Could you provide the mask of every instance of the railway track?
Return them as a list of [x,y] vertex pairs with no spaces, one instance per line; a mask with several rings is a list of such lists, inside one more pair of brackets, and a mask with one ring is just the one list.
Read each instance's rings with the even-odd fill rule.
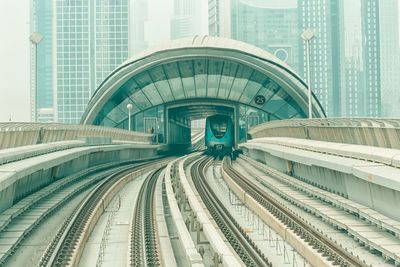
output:
[[18,202],[6,212],[9,220],[2,220],[0,224],[0,239],[5,239],[12,234],[15,239],[12,244],[3,242],[2,252],[0,254],[0,265],[5,264],[20,246],[25,242],[26,238],[36,230],[36,227],[54,213],[61,209],[74,198],[83,192],[95,187],[95,184],[112,173],[117,171],[124,167],[105,164],[105,165],[76,173],[55,182],[39,190]]
[[159,249],[157,239],[157,232],[155,220],[153,198],[156,184],[162,170],[161,168],[147,177],[140,189],[134,213],[132,228],[132,234],[130,248],[131,253],[130,256],[130,262],[131,266],[139,267],[140,266],[160,266]]
[[95,217],[99,217],[100,215],[95,212],[97,205],[104,205],[104,197],[112,188],[116,184],[124,177],[133,172],[137,172],[151,168],[156,163],[161,161],[150,161],[150,162],[134,166],[135,167],[129,166],[112,174],[105,178],[100,182],[98,184],[74,211],[62,226],[53,241],[48,247],[44,253],[38,265],[39,266],[67,266],[78,262],[83,249],[79,243],[82,242],[83,234],[87,234],[93,229],[87,228],[94,216]]
[[198,159],[191,168],[191,175],[196,188],[208,210],[213,217],[218,226],[242,261],[247,266],[272,266],[271,262],[266,257],[250,238],[242,229],[239,224],[224,206],[207,182],[204,172],[208,164],[213,159],[209,157]]
[[325,257],[335,265],[344,266],[355,266],[360,267],[365,265],[362,261],[342,248],[337,246],[334,242],[319,232],[311,227],[299,217],[293,213],[267,193],[261,189],[255,184],[241,175],[240,173],[231,166],[229,159],[225,158],[222,165],[224,170],[245,192],[256,200],[256,201],[304,240],[320,252]]

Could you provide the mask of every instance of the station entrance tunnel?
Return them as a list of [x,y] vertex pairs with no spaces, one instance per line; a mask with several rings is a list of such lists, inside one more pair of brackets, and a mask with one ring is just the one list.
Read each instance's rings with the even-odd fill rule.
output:
[[[294,118],[304,118],[308,116],[308,88],[304,81],[285,63],[266,51],[242,42],[229,39],[204,36],[177,40],[166,45],[143,51],[125,62],[111,73],[102,83],[93,95],[80,123],[128,129],[131,124],[131,130],[153,133],[155,142],[174,146],[190,145],[191,137],[191,121],[217,114],[227,115],[231,117],[234,124],[236,143],[246,141],[248,129],[258,124],[274,120]],[[313,117],[325,117],[325,113],[314,94],[312,95]]]

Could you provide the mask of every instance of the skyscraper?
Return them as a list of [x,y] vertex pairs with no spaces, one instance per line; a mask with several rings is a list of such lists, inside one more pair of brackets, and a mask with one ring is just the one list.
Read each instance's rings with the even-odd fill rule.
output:
[[[309,28],[315,33],[315,37],[311,42],[311,87],[329,116],[339,116],[340,112],[342,83],[340,70],[341,48],[339,0],[284,0],[280,1],[268,0],[209,0],[209,28],[211,33],[217,35],[226,30],[226,26],[230,28],[230,37],[250,43],[265,49],[285,61],[303,77],[308,80],[305,74],[306,65],[304,45],[300,36],[303,31]],[[227,15],[221,9],[221,2],[231,6],[230,20],[225,19]],[[230,21],[223,25],[222,21]]]
[[173,13],[171,21],[171,39],[175,39],[194,36],[196,34],[203,34],[202,26],[202,22],[205,18],[202,17],[202,1],[194,0],[173,0]]
[[341,30],[343,38],[342,45],[341,71],[343,79],[343,87],[341,99],[341,115],[347,117],[362,117],[365,113],[365,81],[363,44],[362,25],[361,2],[360,0],[346,0],[346,6],[341,7],[343,19],[342,28]]
[[145,36],[146,32],[146,28],[145,26],[148,19],[148,0],[133,0],[133,6],[132,29],[132,40],[131,55],[135,54],[148,48],[148,41]]
[[[53,69],[52,60],[52,39],[53,35],[52,18],[53,7],[52,0],[31,0],[31,32],[38,32],[43,38],[37,46],[37,52],[35,56],[34,46],[32,49],[32,62],[31,66],[33,74],[37,65],[37,71],[35,79],[35,84],[31,85],[38,91],[32,97],[31,101],[32,105],[36,110],[32,111],[31,121],[34,121],[41,109],[46,109],[53,108],[53,82],[52,67]],[[48,116],[49,120],[53,119],[49,116]]]
[[[340,70],[341,48],[339,0],[299,0],[299,18],[302,31],[309,28],[315,33],[315,38],[311,41],[310,50],[310,55],[311,79],[305,79],[311,81],[311,87],[324,108],[328,116],[340,116],[341,98],[341,75]],[[306,69],[305,48],[301,45],[301,52],[303,63],[303,68],[300,68],[300,71]],[[302,77],[306,77],[305,72]]]
[[91,96],[97,87],[110,72],[128,57],[128,0],[111,1],[91,0],[55,0],[53,8],[55,13],[53,23],[53,47],[54,53],[53,64],[55,107],[56,118],[59,123],[78,123]]
[[299,72],[299,51],[300,37],[298,25],[297,8],[297,0],[291,0],[278,1],[270,0],[265,1],[254,0],[231,0],[231,38],[249,43],[255,45],[268,51],[287,63],[295,70]]
[[379,0],[362,0],[361,3],[362,25],[362,33],[364,42],[363,46],[364,58],[365,86],[364,90],[365,98],[364,96],[365,106],[365,116],[370,117],[375,117],[380,116],[381,103],[380,101],[381,97],[380,84],[380,45],[379,22]]
[[128,57],[128,0],[109,1],[93,0],[32,0],[31,32],[39,32],[44,38],[37,46],[37,63],[38,69],[37,78],[37,108],[39,114],[47,114],[43,118],[49,118],[50,111],[53,107],[55,119],[59,122],[66,123],[78,123],[82,114],[91,95],[108,74]]
[[398,10],[399,0],[385,0],[383,1],[379,1],[379,29],[380,37],[379,35],[380,45],[380,70],[381,110],[382,108],[381,115],[385,117],[400,117],[400,59],[399,36],[398,26],[399,24],[399,8]]
[[231,0],[208,0],[208,34],[211,36],[216,36],[230,38],[231,34]]
[[[353,68],[353,75],[346,78],[346,85],[343,99],[347,99],[344,108],[344,115],[349,116],[376,117],[383,116],[388,117],[399,116],[400,93],[398,89],[400,82],[400,58],[398,24],[398,0],[383,1],[373,0],[350,0],[345,2],[344,11],[344,19],[345,45],[346,49],[345,56],[347,61],[345,66],[348,74]],[[351,66],[348,61],[353,61]]]
[[131,56],[150,47],[156,46],[171,40],[171,20],[173,5],[173,0],[131,0],[133,3],[132,15],[131,32]]

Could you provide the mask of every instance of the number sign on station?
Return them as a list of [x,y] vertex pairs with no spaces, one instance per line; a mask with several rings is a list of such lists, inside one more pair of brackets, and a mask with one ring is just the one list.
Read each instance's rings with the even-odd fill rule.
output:
[[257,105],[264,105],[266,101],[265,97],[262,95],[259,95],[255,96],[254,100]]

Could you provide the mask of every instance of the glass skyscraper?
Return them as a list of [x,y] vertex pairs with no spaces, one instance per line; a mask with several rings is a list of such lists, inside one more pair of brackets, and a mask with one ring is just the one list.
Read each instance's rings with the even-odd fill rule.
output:
[[341,67],[344,80],[341,100],[342,106],[341,116],[352,117],[361,117],[365,112],[365,92],[364,65],[363,45],[362,32],[362,27],[361,4],[360,0],[348,0],[346,3],[346,8],[343,7],[343,24],[341,30],[343,34],[342,51],[342,62]]
[[132,30],[132,48],[131,46],[132,55],[144,50],[148,48],[148,40],[146,40],[146,34],[145,25],[148,18],[148,5],[147,0],[133,0],[133,7]]
[[[53,5],[52,0],[31,0],[31,32],[37,32],[44,37],[37,46],[37,58],[35,59],[35,53],[33,45],[32,48],[32,60],[31,69],[32,75],[34,75],[35,63],[36,59],[37,70],[36,79],[36,84],[31,85],[36,88],[37,93],[32,95],[31,103],[34,108],[36,105],[36,111],[32,110],[31,120],[34,121],[41,109],[45,109],[49,115],[49,109],[53,109],[53,76],[52,72],[53,66],[53,39],[52,41],[53,35],[52,19]],[[52,121],[54,119],[50,116],[48,116],[48,121]]]
[[231,4],[230,0],[208,0],[208,35],[213,36],[225,37],[230,38],[231,34]]
[[[309,28],[315,33],[315,37],[310,43],[310,67],[311,73],[310,86],[324,108],[328,116],[340,116],[341,98],[341,83],[340,64],[341,54],[340,17],[339,0],[299,0],[299,18],[302,31]],[[301,52],[303,64],[301,70],[306,70],[305,46],[301,45]],[[302,76],[309,80],[304,71]]]
[[385,117],[400,117],[400,62],[399,31],[398,27],[399,23],[399,8],[398,10],[399,0],[381,0],[379,3],[379,11],[380,55],[380,78],[381,82],[380,86],[381,92],[381,115]]
[[55,0],[54,5],[55,14],[54,25],[54,42],[55,58],[54,62],[55,94],[55,109],[57,121],[63,123],[78,123],[92,94],[107,75],[128,57],[128,0],[111,1],[91,0]]
[[377,117],[381,116],[388,117],[399,116],[400,92],[397,87],[400,83],[400,58],[398,24],[398,0],[392,0],[382,1],[374,0],[349,0],[344,2],[343,10],[344,22],[345,63],[343,66],[346,70],[346,81],[344,93],[342,99],[344,99],[343,116],[369,117]]
[[299,43],[300,45],[297,9],[297,0],[291,0],[278,1],[270,0],[264,1],[256,0],[231,0],[231,38],[249,43],[255,45],[268,51],[287,63],[295,70],[299,72]]
[[375,117],[380,116],[380,109],[381,105],[380,101],[381,97],[380,84],[380,44],[379,21],[379,0],[362,0],[361,3],[362,25],[363,29],[362,28],[363,39],[365,43],[363,48],[364,56],[365,86],[364,91],[365,95],[364,99],[365,103],[365,116],[370,117]]
[[201,21],[205,18],[202,18],[201,13],[202,2],[197,0],[173,0],[173,12],[171,20],[171,39],[175,39],[194,36],[196,34],[201,34]]
[[54,116],[57,121],[63,123],[78,123],[92,94],[108,74],[121,63],[128,58],[129,48],[128,42],[129,38],[129,0],[116,0],[112,1],[94,0],[32,0],[31,32],[39,32],[43,37],[43,41],[39,43],[37,56],[38,74],[37,86],[38,90],[37,105],[38,109],[46,108],[46,118],[48,113],[48,108],[54,108]]
[[[224,27],[230,27],[230,38],[241,40],[265,49],[283,60],[302,76],[308,80],[305,74],[306,64],[303,42],[300,36],[303,30],[310,28],[315,32],[316,36],[311,42],[311,86],[329,116],[338,116],[340,112],[340,98],[341,86],[340,63],[339,0],[284,0],[280,1],[268,0],[209,0],[209,29],[216,35],[227,31]],[[231,6],[230,19],[225,18],[229,16],[221,10],[221,2],[226,6]],[[221,23],[229,20],[229,25]]]

